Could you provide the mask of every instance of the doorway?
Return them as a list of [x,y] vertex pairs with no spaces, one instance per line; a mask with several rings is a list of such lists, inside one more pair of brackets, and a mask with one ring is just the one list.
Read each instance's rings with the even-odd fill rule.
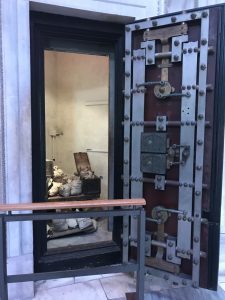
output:
[[[61,52],[45,50],[44,55],[45,83],[45,127],[46,149],[46,174],[48,182],[48,201],[65,201],[89,199],[108,199],[108,162],[109,158],[108,149],[109,107],[109,65],[110,57],[106,55],[94,55],[79,53]],[[106,241],[112,240],[112,232],[108,230],[108,218],[95,220],[87,218],[85,219],[67,219],[50,221],[47,226],[48,249]]]
[[[123,163],[123,151],[121,143],[123,131],[121,124],[123,119],[123,63],[122,59],[124,51],[124,26],[120,24],[114,24],[41,13],[31,12],[31,19],[32,112],[33,174],[33,202],[52,201],[109,198],[122,198],[122,183],[121,179]],[[34,259],[36,272],[67,269],[71,267],[80,268],[110,264],[121,261],[121,217],[113,220],[86,220],[88,231],[81,234],[81,229],[76,220],[66,220],[65,230],[52,230],[52,223],[34,222]],[[60,185],[67,185],[72,182],[76,185],[70,188],[70,195],[64,186],[54,195],[49,195],[49,181],[47,187],[46,178],[51,179],[50,185],[57,182],[54,172],[62,175]],[[84,170],[80,167],[84,157],[89,169],[87,173],[94,178],[84,178]],[[53,167],[51,177],[49,171],[49,164]],[[89,179],[95,183],[90,185],[86,184]],[[71,194],[72,188],[75,193]],[[82,181],[82,188],[79,182]]]

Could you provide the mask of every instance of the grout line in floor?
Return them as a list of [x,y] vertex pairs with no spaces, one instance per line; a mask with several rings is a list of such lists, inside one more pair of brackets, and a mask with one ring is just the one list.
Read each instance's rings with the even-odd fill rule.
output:
[[100,284],[103,290],[107,300],[109,300],[109,299],[103,285],[101,281],[102,278],[99,279],[100,283]]

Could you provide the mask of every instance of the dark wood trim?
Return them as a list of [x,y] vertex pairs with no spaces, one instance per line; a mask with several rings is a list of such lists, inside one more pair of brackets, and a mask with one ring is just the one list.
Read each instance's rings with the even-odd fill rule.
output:
[[[124,25],[90,20],[51,14],[35,12],[31,12],[30,24],[31,34],[31,91],[32,98],[31,102],[32,108],[32,155],[33,191],[33,202],[45,201],[45,121],[44,113],[45,109],[44,104],[44,49],[54,50],[61,41],[61,47],[65,41],[65,51],[69,44],[82,44],[86,47],[97,47],[98,49],[106,52],[110,50],[114,52],[115,60],[115,72],[116,76],[115,85],[115,134],[116,136],[114,148],[115,168],[114,172],[115,176],[115,183],[114,198],[122,198],[122,183],[120,176],[122,173],[122,163],[123,151],[121,143],[122,131],[121,123],[123,118],[123,97],[122,93],[123,85],[123,78],[122,73],[123,69],[124,37]],[[43,270],[43,265],[40,265],[40,260],[47,251],[47,242],[45,224],[35,220],[34,225],[34,267],[37,272]],[[113,238],[116,242],[121,243],[121,227],[118,220],[115,225],[113,233]],[[40,237],[42,241],[40,244]]]

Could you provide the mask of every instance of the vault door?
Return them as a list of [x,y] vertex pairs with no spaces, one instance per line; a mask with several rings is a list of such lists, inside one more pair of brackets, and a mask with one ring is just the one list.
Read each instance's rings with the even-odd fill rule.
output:
[[[220,55],[219,50],[224,35],[220,28],[224,7],[220,7],[187,12],[140,22],[126,26],[124,110],[124,170],[123,174],[124,190],[124,197],[138,198],[143,196],[147,200],[146,245],[146,272],[183,285],[211,287],[215,285],[209,275],[212,270],[212,264],[217,265],[218,261],[213,263],[211,255],[218,256],[219,210],[215,211],[213,206],[220,207],[222,169],[217,164],[218,155],[222,160],[223,142],[217,140],[218,132],[223,129],[223,105],[220,101],[218,82],[224,75],[220,73],[216,63]],[[131,219],[131,231],[128,233],[127,220],[124,219],[123,233],[126,238],[124,245],[124,262],[128,255],[128,241],[135,250],[137,236],[137,224],[135,219]],[[214,241],[214,252],[208,248],[213,235]],[[212,194],[217,185],[217,193]],[[217,181],[215,182],[215,172],[217,172]],[[223,139],[223,132],[219,139]]]

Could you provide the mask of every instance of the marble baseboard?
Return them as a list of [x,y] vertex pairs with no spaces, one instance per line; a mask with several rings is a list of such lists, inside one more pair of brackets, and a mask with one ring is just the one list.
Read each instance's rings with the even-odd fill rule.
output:
[[[31,254],[27,254],[25,255],[18,256],[16,257],[12,257],[7,259],[7,263],[8,275],[12,275],[21,273],[23,274],[28,273],[32,273],[33,271],[33,255]],[[32,282],[26,282],[22,283],[17,283],[9,284],[8,287],[9,300],[21,300],[31,298],[34,296],[34,283]]]

